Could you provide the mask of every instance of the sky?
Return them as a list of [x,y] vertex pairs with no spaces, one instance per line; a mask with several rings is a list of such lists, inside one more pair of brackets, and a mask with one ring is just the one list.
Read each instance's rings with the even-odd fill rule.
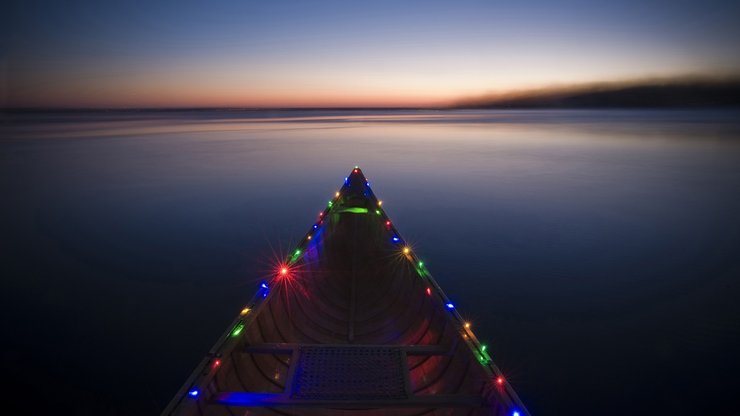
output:
[[629,0],[623,1],[326,1],[144,1],[25,1],[3,2],[0,65],[0,107],[116,108],[125,107],[344,107],[437,106],[467,97],[499,92],[572,84],[692,76],[714,77],[740,74],[740,1]]

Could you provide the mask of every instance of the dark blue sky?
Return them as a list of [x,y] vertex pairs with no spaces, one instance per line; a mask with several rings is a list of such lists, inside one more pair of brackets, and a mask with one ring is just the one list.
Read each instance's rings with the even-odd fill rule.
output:
[[141,3],[110,1],[21,1],[4,6],[4,86],[5,106],[190,106],[245,105],[269,106],[338,105],[420,105],[441,103],[453,99],[492,92],[599,81],[614,81],[694,75],[726,75],[740,72],[740,2],[720,1],[552,1],[370,2],[216,2],[152,1]]

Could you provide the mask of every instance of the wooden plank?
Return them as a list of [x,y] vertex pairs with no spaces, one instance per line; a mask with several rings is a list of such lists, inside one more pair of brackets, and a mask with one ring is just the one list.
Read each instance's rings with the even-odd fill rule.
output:
[[407,399],[399,400],[301,400],[291,399],[288,394],[238,392],[221,392],[212,397],[213,404],[244,407],[309,407],[332,408],[344,408],[348,409],[359,408],[406,408],[410,407],[423,408],[475,407],[483,407],[484,401],[480,396],[466,395],[443,395],[413,396]]
[[268,354],[292,354],[294,350],[298,348],[299,344],[287,343],[261,343],[246,346],[244,350],[245,353]]
[[273,354],[292,354],[293,350],[297,349],[304,346],[317,347],[345,347],[368,348],[398,348],[404,351],[408,355],[445,355],[452,354],[455,348],[456,344],[455,342],[452,347],[448,347],[440,345],[397,345],[353,344],[305,344],[283,343],[262,343],[245,346],[244,353]]

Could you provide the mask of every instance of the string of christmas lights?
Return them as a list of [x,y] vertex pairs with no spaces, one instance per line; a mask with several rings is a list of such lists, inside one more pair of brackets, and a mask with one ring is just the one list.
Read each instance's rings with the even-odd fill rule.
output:
[[[521,411],[514,406],[521,401],[507,382],[499,368],[495,365],[487,352],[487,345],[481,343],[471,329],[471,323],[463,319],[455,305],[444,293],[423,262],[403,240],[383,208],[383,200],[378,200],[370,188],[370,183],[366,178],[365,185],[367,189],[365,195],[376,205],[375,214],[380,217],[384,228],[389,234],[391,243],[400,246],[399,252],[410,262],[420,278],[428,280],[429,284],[425,288],[426,295],[430,297],[435,293],[437,299],[450,312],[461,335],[472,352],[482,366],[491,373],[492,384],[498,388],[500,393],[507,393],[511,416],[521,416]],[[209,381],[220,367],[222,352],[229,338],[235,339],[241,335],[248,324],[246,317],[261,305],[265,302],[270,293],[268,281],[263,281],[253,299],[242,309],[225,337],[219,341],[207,358],[204,371]],[[279,267],[270,280],[292,273],[290,267],[296,264],[308,250],[308,245],[312,243],[324,224],[324,220],[338,204],[343,194],[350,186],[349,176],[344,178],[344,184],[328,202],[326,208],[318,214],[318,218],[297,246]],[[193,382],[185,395],[196,400],[200,394],[199,385],[207,384],[205,379],[197,383]],[[346,209],[346,212],[367,213],[368,209]],[[360,174],[359,166],[355,166],[351,174]]]

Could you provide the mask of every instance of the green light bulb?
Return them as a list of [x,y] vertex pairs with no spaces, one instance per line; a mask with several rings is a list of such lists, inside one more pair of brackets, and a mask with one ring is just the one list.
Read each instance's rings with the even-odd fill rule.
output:
[[234,337],[238,336],[242,331],[244,328],[244,324],[243,322],[239,322],[234,328],[231,333],[231,336]]

